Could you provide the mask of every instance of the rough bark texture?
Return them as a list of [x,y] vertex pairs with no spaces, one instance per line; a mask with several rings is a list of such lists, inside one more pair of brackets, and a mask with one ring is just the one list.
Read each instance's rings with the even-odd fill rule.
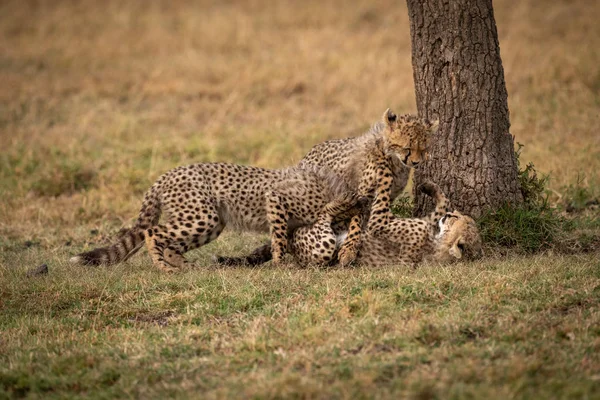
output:
[[[430,150],[431,158],[415,173],[416,185],[428,177],[438,184],[451,200],[454,208],[477,217],[487,209],[494,209],[506,202],[517,203],[523,201],[519,187],[513,137],[509,132],[510,125],[504,74],[500,56],[496,25],[491,0],[407,0],[409,14],[412,46],[412,59],[418,112],[422,116],[432,119],[440,118],[440,128]],[[429,208],[429,202],[419,193],[414,214],[423,215]]]

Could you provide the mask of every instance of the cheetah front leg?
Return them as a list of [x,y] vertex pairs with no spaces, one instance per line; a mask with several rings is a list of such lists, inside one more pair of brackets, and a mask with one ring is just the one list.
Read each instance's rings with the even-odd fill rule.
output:
[[288,243],[287,242],[288,221],[290,217],[287,205],[282,195],[275,191],[270,191],[266,193],[266,207],[267,219],[269,222],[270,226],[271,248],[272,260],[275,265],[279,264],[283,261],[283,257],[287,250]]
[[369,207],[365,206],[372,201],[372,197],[368,195],[370,189],[369,182],[364,176],[359,186],[358,193],[362,194],[361,198],[364,204],[360,213],[354,215],[350,221],[348,228],[348,234],[340,246],[338,254],[338,261],[341,266],[347,266],[354,262],[358,256],[358,251],[361,244],[363,227],[368,220],[370,212]]
[[435,209],[427,216],[421,219],[428,221],[433,226],[437,225],[439,221],[444,215],[450,211],[450,206],[449,201],[442,190],[434,183],[428,180],[421,184],[417,189],[419,191],[426,194],[434,200],[435,204]]
[[349,224],[347,236],[340,246],[338,253],[338,261],[341,266],[348,266],[358,257],[358,250],[360,246],[362,229],[364,218],[363,214],[353,216]]
[[298,261],[305,264],[326,265],[330,264],[334,261],[337,251],[337,238],[332,225],[335,221],[346,221],[356,215],[363,211],[368,202],[368,198],[360,198],[351,192],[328,203],[321,212],[317,222],[311,225],[299,228],[295,230],[290,241],[290,249]]

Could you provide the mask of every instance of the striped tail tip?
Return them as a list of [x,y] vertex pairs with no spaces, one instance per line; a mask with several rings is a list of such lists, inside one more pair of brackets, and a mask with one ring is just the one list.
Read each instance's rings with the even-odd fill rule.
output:
[[70,258],[70,262],[77,265],[86,266],[98,266],[103,264],[107,265],[111,263],[109,251],[105,248],[99,248],[86,252],[84,252]]
[[70,263],[75,265],[82,264],[83,259],[82,258],[80,255],[78,255],[70,258],[69,261]]

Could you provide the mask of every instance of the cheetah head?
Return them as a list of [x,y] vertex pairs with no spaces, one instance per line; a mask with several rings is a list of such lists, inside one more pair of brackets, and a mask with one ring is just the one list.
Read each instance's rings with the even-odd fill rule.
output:
[[383,135],[388,152],[396,154],[402,163],[409,167],[415,167],[422,162],[426,160],[428,152],[431,136],[437,132],[439,125],[439,121],[431,122],[413,115],[406,115],[398,116],[389,109],[387,109],[383,116],[383,122],[385,126]]
[[445,215],[439,222],[439,226],[440,230],[436,238],[437,245],[436,248],[436,259],[442,262],[446,262],[464,258],[470,260],[474,260],[482,257],[482,240],[479,231],[475,222],[472,218],[457,211],[454,211]]

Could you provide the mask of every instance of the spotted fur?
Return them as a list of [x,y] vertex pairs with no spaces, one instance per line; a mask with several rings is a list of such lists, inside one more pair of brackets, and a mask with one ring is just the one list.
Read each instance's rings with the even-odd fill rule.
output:
[[[403,264],[416,265],[425,260],[448,262],[459,258],[475,259],[481,256],[481,238],[475,223],[471,218],[456,211],[449,213],[449,201],[439,187],[431,182],[423,183],[418,189],[435,199],[436,207],[426,218],[399,218],[393,215],[390,210],[393,176],[388,159],[383,152],[374,151],[369,157],[375,165],[378,185],[365,232],[362,236],[356,262],[368,265]],[[319,223],[297,229],[291,234],[292,253],[301,264],[331,264],[332,254],[340,250],[338,237],[344,233],[334,232],[331,221],[335,220],[336,216],[323,213],[319,219]],[[253,253],[253,258],[247,257],[244,261],[248,264],[255,264],[268,260],[270,255],[263,249],[262,253]],[[327,251],[322,251],[325,244]]]
[[368,265],[405,264],[414,266],[425,260],[441,262],[449,262],[459,258],[474,259],[481,257],[482,241],[476,224],[470,217],[463,215],[457,211],[449,212],[449,201],[439,187],[431,182],[426,182],[418,188],[433,198],[436,204],[435,208],[426,218],[397,218],[391,213],[389,195],[391,185],[389,180],[383,179],[374,203],[366,234],[362,242],[357,262]]
[[[384,114],[381,121],[377,123],[366,133],[357,137],[327,141],[313,147],[297,166],[302,167],[313,167],[328,168],[338,175],[358,195],[373,199],[377,186],[376,165],[368,155],[375,153],[377,146],[383,146],[391,172],[392,179],[391,198],[397,197],[405,187],[409,176],[410,168],[417,166],[426,159],[431,136],[438,130],[438,122],[433,123],[412,115],[397,116],[388,109]],[[348,223],[332,227],[335,232],[345,232],[346,237],[338,253],[338,259],[345,266],[355,259],[361,238],[362,223],[368,216],[368,210],[366,215],[357,215]],[[215,257],[216,262],[227,265],[245,264],[249,263],[256,264],[265,259],[258,256],[267,253],[268,247],[261,246],[248,257]]]
[[[125,260],[139,249],[145,240],[150,255],[155,265],[166,271],[174,271],[191,264],[182,255],[188,251],[204,245],[217,238],[227,225],[239,230],[270,231],[273,261],[280,262],[287,249],[287,239],[288,231],[317,221],[324,207],[335,202],[351,204],[359,200],[348,188],[344,181],[330,171],[312,166],[273,170],[223,163],[203,163],[175,168],[160,177],[147,193],[134,226],[112,245],[80,254],[72,258],[72,263],[93,265],[112,264]],[[159,223],[160,215],[164,213],[164,223]]]
[[387,162],[383,157],[377,168],[378,182],[377,194],[373,202],[366,230],[361,242],[357,262],[368,265],[403,264],[416,265],[425,260],[448,262],[459,258],[475,259],[481,256],[482,241],[477,227],[473,219],[456,211],[450,212],[448,199],[438,186],[431,182],[426,182],[417,188],[435,200],[435,208],[426,218],[398,218],[392,214],[390,208],[393,177]]
[[316,223],[298,228],[290,236],[290,253],[301,263],[305,265],[316,264],[333,264],[337,262],[337,255],[340,245],[346,240],[346,236],[341,238],[337,236],[333,228],[338,222],[345,221],[364,212],[368,202],[367,197],[362,197],[358,201],[336,200],[328,204],[321,213]]

